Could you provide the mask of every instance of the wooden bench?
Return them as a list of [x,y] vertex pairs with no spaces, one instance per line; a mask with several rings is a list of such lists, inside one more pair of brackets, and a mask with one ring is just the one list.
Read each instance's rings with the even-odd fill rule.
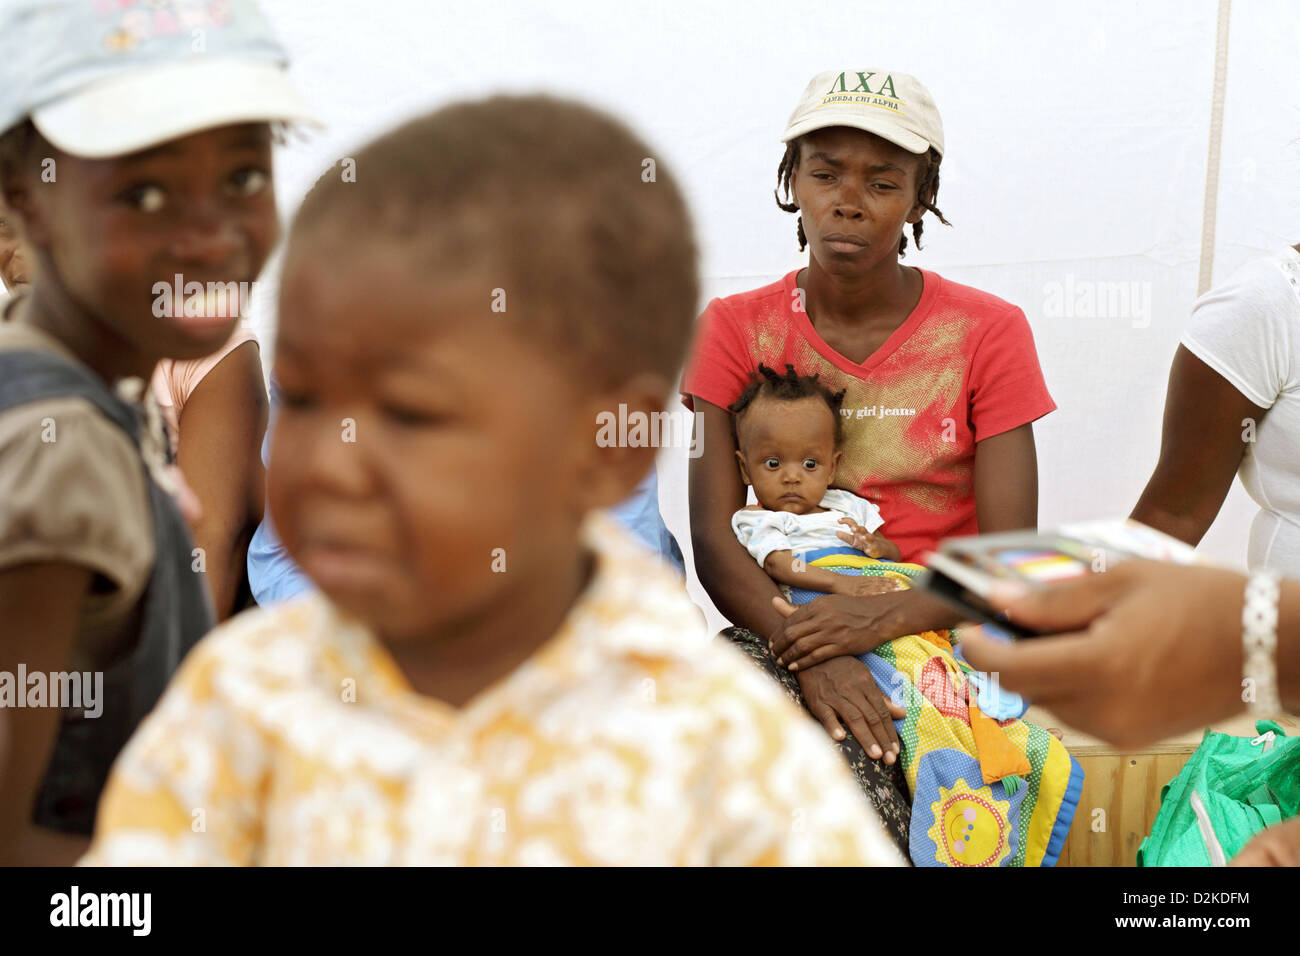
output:
[[[1068,727],[1039,707],[1031,707],[1024,718],[1040,726],[1062,729],[1064,745],[1079,762],[1085,773],[1078,809],[1057,866],[1135,866],[1138,847],[1150,831],[1159,809],[1161,788],[1177,776],[1202,739],[1203,731],[1188,733],[1136,751],[1124,751]],[[1213,725],[1214,730],[1238,736],[1255,737],[1255,718],[1243,715]],[[1300,736],[1300,717],[1284,716],[1275,719],[1289,736]]]

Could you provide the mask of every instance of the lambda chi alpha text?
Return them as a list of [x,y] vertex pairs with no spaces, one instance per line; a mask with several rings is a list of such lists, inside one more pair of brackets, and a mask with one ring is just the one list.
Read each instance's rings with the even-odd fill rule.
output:
[[[871,89],[869,82],[871,78],[878,74],[870,72],[840,73],[828,91],[826,95],[837,93],[867,93],[877,96],[887,96],[897,100],[897,95],[895,91],[892,75],[886,74],[882,80],[877,81],[878,85],[877,89]],[[854,82],[851,77],[856,77],[857,84],[853,89],[848,89],[848,83]]]

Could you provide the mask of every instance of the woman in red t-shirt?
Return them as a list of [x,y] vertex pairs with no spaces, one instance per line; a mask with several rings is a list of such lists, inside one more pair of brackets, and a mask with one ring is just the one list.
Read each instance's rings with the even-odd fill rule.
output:
[[1020,309],[996,297],[902,264],[908,223],[919,248],[925,211],[946,222],[936,205],[943,144],[939,114],[927,90],[911,76],[886,70],[821,73],[811,81],[783,137],[788,146],[778,171],[778,206],[798,214],[798,243],[810,252],[808,265],[763,288],[710,302],[682,388],[684,402],[697,413],[701,453],[690,465],[690,509],[696,572],[716,606],[737,626],[727,634],[752,655],[768,662],[836,740],[844,741],[863,784],[879,785],[879,771],[846,738],[845,725],[870,756],[894,765],[899,746],[888,705],[858,657],[901,635],[954,625],[958,617],[917,591],[870,597],[824,596],[786,616],[773,601],[777,588],[734,537],[730,516],[746,503],[728,409],[760,364],[816,375],[832,390],[844,389],[845,446],[835,485],[875,502],[885,521],[882,532],[900,545],[904,561],[912,561],[946,536],[1034,527],[1037,520],[1037,471],[1032,422],[1055,408],[1043,379],[1027,320]]

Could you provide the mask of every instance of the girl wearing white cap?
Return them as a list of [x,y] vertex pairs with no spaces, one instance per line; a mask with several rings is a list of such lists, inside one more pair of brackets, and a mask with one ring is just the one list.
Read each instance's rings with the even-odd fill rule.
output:
[[243,0],[113,5],[89,0],[17,0],[0,8],[0,187],[32,253],[32,289],[10,304],[0,330],[0,502],[0,674],[26,673],[27,687],[11,685],[11,744],[0,773],[0,853],[10,862],[68,862],[83,850],[108,767],[188,650],[211,626],[211,610],[198,573],[202,567],[171,494],[164,435],[140,398],[159,359],[198,360],[222,347],[238,323],[239,310],[201,293],[254,280],[279,234],[270,174],[272,123],[309,118],[285,79],[286,58],[256,8]]
[[927,89],[912,76],[884,69],[845,69],[821,73],[810,82],[784,133],[786,151],[778,169],[778,206],[798,214],[797,239],[809,252],[808,265],[763,288],[710,302],[682,388],[685,403],[702,415],[703,453],[690,464],[691,534],[699,578],[717,606],[736,626],[728,636],[777,674],[844,747],[866,791],[905,846],[908,808],[896,759],[900,744],[891,719],[902,713],[886,701],[857,657],[901,635],[957,624],[956,617],[914,590],[869,597],[826,595],[784,617],[774,604],[775,586],[738,543],[729,525],[734,512],[746,504],[746,491],[735,466],[729,406],[760,364],[816,375],[832,390],[844,389],[845,449],[834,484],[876,503],[905,561],[914,561],[942,537],[1035,526],[1037,517],[1037,474],[1032,422],[1053,410],[1024,313],[1009,302],[902,263],[909,226],[918,249],[926,212],[945,222],[937,205],[943,137],[939,114]]

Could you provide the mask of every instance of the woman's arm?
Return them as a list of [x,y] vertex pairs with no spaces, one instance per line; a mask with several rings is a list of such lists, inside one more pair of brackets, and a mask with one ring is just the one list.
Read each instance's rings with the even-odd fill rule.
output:
[[696,572],[701,584],[719,611],[733,623],[761,635],[769,635],[781,624],[782,618],[770,602],[780,594],[773,582],[738,540],[731,526],[731,516],[746,504],[746,490],[735,459],[736,445],[731,423],[731,413],[698,397],[693,397],[696,416],[694,441],[701,454],[691,460],[689,474],[689,504],[692,545]]
[[[73,644],[84,595],[89,591],[92,571],[67,563],[22,564],[0,572],[0,621],[5,622],[0,634],[0,671],[15,676],[21,663],[28,674],[49,675],[70,670]],[[0,756],[0,865],[70,865],[85,851],[89,841],[35,826],[31,821],[34,803],[57,738],[62,710],[56,706],[5,708],[7,723],[7,744]],[[16,694],[26,694],[27,687],[15,687]]]
[[1037,529],[1038,485],[1036,448],[1031,424],[1026,424],[978,442],[975,449],[974,490],[978,529],[981,534],[1023,529]]
[[183,408],[179,431],[178,463],[184,476],[201,503],[202,513],[191,529],[195,545],[203,551],[208,584],[219,621],[231,616],[246,563],[248,542],[261,517],[265,480],[259,451],[267,420],[267,402],[257,343],[247,341],[231,351],[199,382]]
[[1180,344],[1172,363],[1166,399],[1160,454],[1156,468],[1131,515],[1133,519],[1196,546],[1216,518],[1246,451],[1247,437],[1254,434],[1267,411],[1246,399],[1234,386]]

